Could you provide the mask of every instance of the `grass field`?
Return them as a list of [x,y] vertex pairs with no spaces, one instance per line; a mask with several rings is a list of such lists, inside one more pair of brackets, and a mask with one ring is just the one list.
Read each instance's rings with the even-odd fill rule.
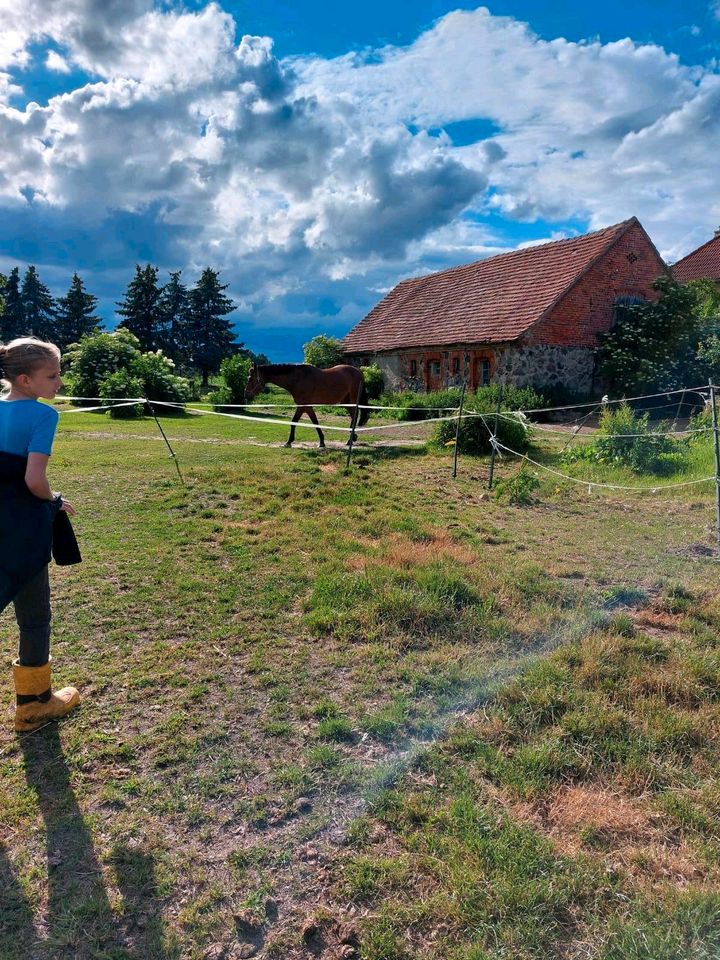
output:
[[[342,450],[282,449],[285,427],[215,418],[164,418],[186,483],[182,485],[153,422],[74,413],[61,418],[51,479],[78,507],[76,527],[86,561],[77,568],[53,568],[55,679],[77,683],[85,698],[76,716],[18,740],[12,735],[9,669],[0,682],[7,715],[0,741],[0,958],[70,958],[362,958],[366,960],[480,960],[555,958],[678,960],[720,957],[720,642],[720,577],[714,559],[714,492],[710,484],[647,495],[594,492],[549,476],[531,508],[508,507],[487,496],[487,463],[462,457],[457,480],[450,477],[450,454],[390,441],[424,434],[422,424],[359,445],[349,474]],[[696,450],[688,477],[712,474],[710,446]],[[583,465],[585,478],[639,483],[632,475]],[[8,666],[16,643],[11,612],[4,612],[1,630]],[[498,476],[509,476],[518,466],[504,459]]]

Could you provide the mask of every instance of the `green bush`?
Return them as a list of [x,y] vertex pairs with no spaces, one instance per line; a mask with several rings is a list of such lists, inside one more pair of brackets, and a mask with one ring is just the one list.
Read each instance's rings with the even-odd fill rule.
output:
[[245,391],[249,377],[252,364],[250,359],[237,354],[223,360],[220,367],[220,374],[224,383],[209,394],[209,399],[214,405],[215,409],[220,409],[226,405],[239,406],[245,403]]
[[[77,344],[72,345],[65,355],[69,366],[66,378],[68,387],[73,395],[88,399],[73,402],[79,406],[94,404],[92,398],[129,397],[147,397],[154,400],[184,403],[191,398],[191,386],[188,380],[175,375],[173,362],[160,351],[141,353],[137,337],[124,327],[110,333],[98,333],[84,338]],[[117,411],[113,416],[131,417],[137,415],[135,407],[125,407]],[[168,408],[158,407],[157,413],[172,412]]]
[[[99,396],[104,399],[115,398],[133,398],[143,396],[143,385],[141,381],[127,370],[118,370],[105,378],[99,386]],[[141,417],[145,405],[141,403],[136,405],[118,407],[113,405],[110,409],[110,417],[119,419]]]
[[501,408],[505,410],[518,411],[536,409],[548,405],[548,400],[544,393],[540,393],[530,386],[519,387],[508,385],[493,384],[478,388],[473,394],[477,399],[491,405],[495,410],[499,399],[501,403]]
[[374,364],[369,366],[364,366],[360,368],[363,376],[369,400],[376,400],[380,398],[383,392],[384,386],[384,377],[382,371],[378,365]]
[[[174,374],[175,363],[159,350],[140,354],[132,358],[128,371],[142,383],[142,395],[152,400],[165,401],[175,403],[187,403],[191,396],[191,389],[189,381]],[[157,407],[156,413],[173,413],[171,408]]]
[[419,421],[436,418],[459,406],[460,400],[460,390],[456,388],[446,390],[427,393],[415,393],[411,391],[399,392],[388,392],[380,397],[381,404],[385,406],[398,407],[402,409],[386,411],[391,420],[406,421]]
[[538,501],[533,492],[541,486],[538,478],[523,466],[515,476],[499,482],[496,489],[495,499],[499,501],[507,501],[510,505],[519,506],[529,506]]
[[[515,452],[523,452],[527,447],[530,439],[528,425],[522,415],[502,411],[495,421],[496,403],[481,390],[465,398],[465,412],[469,415],[462,418],[458,434],[458,448],[460,452],[475,455],[486,454],[492,452],[491,436],[495,431],[499,443]],[[457,420],[451,419],[438,424],[434,438],[435,444],[448,445],[455,441],[457,425]]]
[[562,457],[565,462],[575,462],[585,460],[596,463],[628,467],[636,473],[666,474],[684,469],[687,462],[687,446],[673,437],[659,435],[669,429],[669,424],[663,423],[651,427],[648,413],[640,415],[635,413],[626,402],[616,407],[607,406],[601,414],[598,434],[592,442],[582,447],[569,448]]
[[[65,355],[67,370],[65,377],[67,388],[73,395],[84,398],[91,398],[88,402],[74,401],[76,406],[93,405],[92,399],[101,396],[101,384],[111,375],[120,370],[127,370],[135,357],[140,355],[139,341],[128,329],[121,328],[111,333],[100,333],[83,338],[79,344],[71,344]],[[141,390],[136,396],[143,395]]]

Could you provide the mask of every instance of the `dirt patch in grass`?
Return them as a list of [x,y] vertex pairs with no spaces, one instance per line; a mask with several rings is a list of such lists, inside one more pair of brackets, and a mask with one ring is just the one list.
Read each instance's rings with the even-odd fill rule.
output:
[[650,628],[662,631],[673,631],[678,629],[678,623],[682,616],[662,611],[650,609],[640,611],[633,619],[637,626],[646,629]]
[[629,797],[611,788],[597,784],[562,786],[545,802],[534,808],[532,820],[548,834],[562,854],[575,856],[582,851],[594,851],[605,859],[608,867],[624,869],[641,881],[652,884],[670,881],[683,885],[702,880],[706,872],[683,839],[668,835],[664,818],[641,799]]
[[411,540],[395,535],[386,539],[387,544],[385,558],[390,565],[401,568],[406,568],[414,565],[431,563],[441,558],[449,558],[457,562],[467,565],[478,563],[478,556],[476,552],[454,541],[450,536],[447,530],[437,529],[429,532],[429,539],[420,541]]

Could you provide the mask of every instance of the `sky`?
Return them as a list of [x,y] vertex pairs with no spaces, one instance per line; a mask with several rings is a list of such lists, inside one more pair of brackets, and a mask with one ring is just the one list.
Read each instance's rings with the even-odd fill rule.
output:
[[342,337],[400,280],[536,243],[576,235],[637,216],[669,263],[710,239],[720,223],[720,0],[606,0],[601,4],[507,0],[485,7],[442,0],[374,0],[341,6],[324,0],[273,0],[213,3],[134,0],[0,0],[0,272],[34,263],[55,295],[64,295],[75,270],[100,301],[100,312],[110,327],[118,321],[114,310],[139,262],[159,266],[161,281],[178,268],[190,286],[206,265],[218,270],[238,308],[232,315],[240,341],[276,361],[302,360],[302,345],[319,332]]

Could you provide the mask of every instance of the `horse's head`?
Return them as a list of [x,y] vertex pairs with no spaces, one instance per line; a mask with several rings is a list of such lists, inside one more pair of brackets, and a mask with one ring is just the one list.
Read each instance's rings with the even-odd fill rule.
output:
[[259,367],[255,364],[252,365],[247,384],[245,388],[245,396],[246,400],[251,400],[261,392],[265,385],[265,381]]

